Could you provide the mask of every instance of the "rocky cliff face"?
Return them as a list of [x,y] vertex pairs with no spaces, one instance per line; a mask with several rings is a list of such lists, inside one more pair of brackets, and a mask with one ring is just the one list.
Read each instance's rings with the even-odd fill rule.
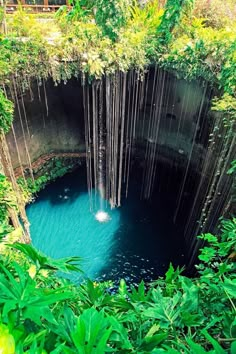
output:
[[[70,79],[66,85],[62,83],[56,87],[50,79],[46,82],[44,91],[44,84],[38,87],[36,82],[32,84],[31,93],[30,91],[18,96],[20,109],[15,108],[14,130],[8,134],[7,139],[11,154],[12,162],[14,168],[18,167],[21,160],[22,166],[28,166],[28,159],[26,149],[26,144],[28,149],[31,161],[35,161],[40,156],[52,152],[85,152],[84,130],[83,94],[80,81],[75,79]],[[196,82],[189,83],[183,80],[176,80],[173,75],[169,74],[165,78],[166,82],[162,109],[159,139],[158,143],[162,151],[168,155],[162,157],[169,158],[176,157],[176,153],[182,159],[187,157],[191,148],[196,125],[197,117],[203,94],[203,88]],[[141,124],[137,126],[137,139],[140,140],[140,147],[150,138],[147,133],[149,120],[149,113],[152,108],[152,93],[153,79],[151,70],[149,78],[146,113]],[[199,126],[196,140],[198,145],[198,156],[203,153],[204,137],[200,133],[201,127]],[[205,122],[205,130],[207,133],[209,123]],[[209,100],[207,95],[205,104],[207,107]]]
[[[31,161],[35,161],[41,155],[51,152],[73,152],[84,151],[84,139],[83,135],[84,129],[82,89],[78,80],[70,80],[67,85],[61,84],[56,87],[50,79],[45,84],[46,91],[41,85],[38,90],[36,82],[32,86],[32,92],[27,92],[22,96],[18,96],[20,107],[20,115],[17,108],[15,109],[14,128],[16,140],[12,131],[8,134],[7,139],[14,168],[19,166],[19,157],[24,166],[28,166],[28,160],[25,145],[27,145]],[[24,107],[26,112],[26,117],[24,114]],[[22,99],[24,100],[24,106],[23,108]],[[17,152],[16,141],[19,153]]]

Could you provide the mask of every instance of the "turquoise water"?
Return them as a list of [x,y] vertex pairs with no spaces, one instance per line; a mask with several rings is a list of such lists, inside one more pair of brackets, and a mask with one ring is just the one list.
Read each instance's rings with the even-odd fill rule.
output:
[[111,279],[117,284],[122,277],[128,282],[137,283],[142,279],[150,281],[163,274],[167,269],[170,261],[182,265],[184,261],[183,246],[176,235],[176,231],[170,221],[164,207],[163,201],[148,203],[149,202],[140,201],[136,183],[132,184],[128,200],[124,200],[121,208],[111,210],[107,208],[110,218],[107,223],[99,223],[95,217],[95,212],[99,210],[99,202],[96,210],[90,212],[90,204],[86,186],[86,177],[83,168],[65,176],[48,186],[40,192],[35,202],[27,207],[27,212],[31,225],[31,234],[33,245],[49,256],[56,258],[71,256],[79,256],[83,258],[81,265],[84,271],[84,275],[76,273],[69,276],[76,284],[86,277],[96,280],[104,280]]

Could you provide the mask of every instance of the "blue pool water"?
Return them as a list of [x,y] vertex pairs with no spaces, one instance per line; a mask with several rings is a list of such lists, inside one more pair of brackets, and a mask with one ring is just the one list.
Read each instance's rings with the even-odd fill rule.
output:
[[[79,283],[85,277],[95,280],[112,280],[117,284],[122,277],[129,283],[137,283],[142,279],[149,281],[156,279],[158,275],[163,275],[167,269],[170,261],[176,265],[184,265],[184,247],[179,240],[177,233],[165,209],[163,199],[152,202],[140,201],[137,185],[131,184],[129,198],[124,200],[121,208],[111,210],[107,208],[110,218],[107,223],[101,223],[96,220],[95,213],[90,211],[90,204],[86,186],[86,176],[83,168],[82,168],[59,179],[40,192],[35,202],[27,207],[27,213],[31,226],[31,234],[33,245],[49,256],[56,258],[71,256],[80,256],[83,260],[81,265],[84,271],[83,275],[76,273],[69,276],[74,282]],[[97,210],[101,209],[98,202]]]

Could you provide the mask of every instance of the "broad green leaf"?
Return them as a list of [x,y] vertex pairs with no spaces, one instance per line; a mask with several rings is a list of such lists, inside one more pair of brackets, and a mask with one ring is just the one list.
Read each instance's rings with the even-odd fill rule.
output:
[[142,301],[144,302],[148,301],[149,295],[150,294],[147,290],[147,295],[145,289],[145,284],[143,280],[142,280],[138,286],[138,289],[133,288],[130,297],[131,302],[138,302]]
[[57,322],[54,317],[49,307],[27,306],[23,311],[23,313],[24,319],[28,319],[27,318],[31,320],[40,326],[41,325],[43,320],[45,319],[49,322],[53,323],[53,324],[57,325]]
[[201,252],[199,256],[198,257],[200,260],[206,263],[208,263],[212,261],[216,255],[216,250],[210,247],[205,247],[199,251],[201,251]]
[[214,245],[218,243],[218,238],[210,233],[208,233],[198,236],[198,238],[202,239],[208,242],[208,243],[212,243]]
[[120,282],[118,290],[119,294],[122,298],[126,298],[127,292],[127,288],[126,283],[124,279],[121,279]]
[[32,344],[33,342],[33,341],[44,338],[47,333],[47,330],[41,330],[40,332],[36,333],[31,333],[24,339],[23,343],[24,347],[26,347]]
[[71,335],[74,343],[79,353],[84,354],[96,354],[105,353],[107,345],[108,340],[112,331],[112,328],[109,323],[108,319],[105,318],[102,312],[98,312],[93,307],[84,311],[79,317],[77,324],[76,329]]
[[111,317],[108,317],[109,322],[112,327],[112,333],[110,337],[111,342],[114,342],[119,343],[119,347],[122,347],[122,349],[128,349],[126,350],[133,349],[133,347],[128,337],[128,333],[126,328],[120,323],[119,322],[114,316],[109,316]]
[[163,333],[156,334],[152,336],[149,337],[147,336],[144,338],[141,344],[140,349],[147,351],[149,351],[153,349],[161,343],[168,337],[168,333],[161,332]]
[[153,335],[158,331],[159,331],[160,327],[159,325],[155,324],[149,329],[149,330],[147,334],[146,333],[146,337],[149,337]]
[[56,349],[50,352],[50,354],[76,354],[75,350],[70,348],[64,344],[59,344],[61,345],[58,345]]
[[181,277],[181,284],[184,292],[183,295],[181,305],[181,310],[182,310],[189,313],[197,311],[199,305],[198,301],[199,295],[198,296],[199,290],[199,288],[189,279],[185,277]]
[[236,297],[236,279],[232,280],[229,279],[225,277],[224,280],[223,287],[226,292],[235,299]]
[[167,283],[173,282],[171,281],[173,280],[175,273],[175,271],[173,266],[171,262],[168,269],[168,270],[165,275],[165,279]]
[[236,352],[236,341],[235,341],[233,342],[232,342],[230,350],[230,354],[235,354]]
[[207,353],[204,348],[200,345],[195,343],[189,338],[186,339],[186,340],[189,345],[190,349],[192,350],[191,353],[194,354],[205,354]]
[[36,306],[40,307],[43,306],[47,306],[63,300],[71,299],[74,297],[74,293],[70,291],[65,291],[64,292],[65,288],[58,288],[60,289],[53,290],[43,291],[40,289],[35,295],[32,299],[29,300],[29,304],[32,306]]
[[176,293],[173,297],[164,297],[161,292],[160,289],[153,289],[152,294],[153,292],[153,299],[155,300],[155,304],[152,306],[150,306],[142,312],[143,316],[149,318],[158,319],[161,328],[167,328],[170,326],[174,325],[175,321],[179,322],[180,320],[180,310],[181,312],[180,302],[182,295],[180,292]]
[[2,316],[4,317],[8,315],[8,313],[17,308],[18,301],[16,300],[10,300],[10,299],[6,301],[3,307],[3,309]]
[[48,269],[57,270],[68,273],[68,272],[73,271],[81,271],[76,264],[80,261],[81,261],[81,257],[71,257],[59,259],[53,259],[45,255],[41,252],[37,250],[30,244],[15,243],[13,244],[8,245],[9,247],[14,248],[22,252],[32,260],[35,264],[35,265],[41,269]]

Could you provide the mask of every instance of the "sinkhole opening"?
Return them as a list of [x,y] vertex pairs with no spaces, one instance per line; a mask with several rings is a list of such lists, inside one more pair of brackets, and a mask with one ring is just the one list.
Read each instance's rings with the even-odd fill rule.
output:
[[146,282],[152,281],[166,272],[171,261],[174,266],[186,267],[188,260],[186,254],[186,247],[183,235],[183,227],[189,206],[190,192],[194,186],[195,177],[189,184],[185,192],[185,201],[182,210],[181,220],[174,222],[174,213],[177,195],[183,171],[163,162],[158,163],[159,174],[155,181],[153,195],[150,200],[140,200],[141,171],[142,167],[139,160],[134,160],[130,180],[130,187],[128,199],[122,194],[122,204],[120,208],[111,209],[109,203],[103,199],[103,207],[101,211],[101,199],[99,194],[93,194],[95,209],[91,210],[90,196],[87,189],[85,164],[78,169],[68,174],[47,186],[44,190],[40,192],[35,202],[27,207],[27,213],[31,226],[31,233],[33,245],[46,254],[55,258],[71,256],[82,256],[82,267],[84,274],[77,273],[62,276],[68,277],[77,284],[87,277],[95,281],[112,280],[115,287],[119,285],[120,279],[124,279],[129,284],[138,284],[142,279]]
[[[52,257],[81,256],[83,260],[84,275],[72,274],[71,279],[78,283],[86,276],[94,280],[110,279],[118,282],[122,277],[128,282],[150,281],[165,273],[170,263],[190,268],[194,266],[201,242],[196,236],[202,233],[214,232],[219,218],[230,212],[231,191],[233,187],[233,179],[226,173],[235,155],[234,141],[230,127],[226,127],[221,115],[212,113],[210,109],[215,92],[211,85],[201,80],[188,82],[171,73],[156,67],[150,67],[142,78],[134,69],[126,73],[118,72],[113,76],[105,76],[100,80],[81,83],[74,79],[55,87],[50,79],[45,86],[47,120],[40,98],[37,85],[33,88],[34,102],[29,94],[23,98],[24,103],[15,120],[15,130],[8,135],[8,143],[11,148],[11,158],[17,177],[22,175],[22,166],[28,166],[28,175],[42,176],[56,166],[56,159],[73,159],[72,166],[86,159],[83,166],[53,183],[40,193],[35,203],[29,206],[27,211],[31,224],[31,235],[35,246]],[[25,106],[27,111],[26,123],[33,135],[25,134],[21,125],[21,113]]]

